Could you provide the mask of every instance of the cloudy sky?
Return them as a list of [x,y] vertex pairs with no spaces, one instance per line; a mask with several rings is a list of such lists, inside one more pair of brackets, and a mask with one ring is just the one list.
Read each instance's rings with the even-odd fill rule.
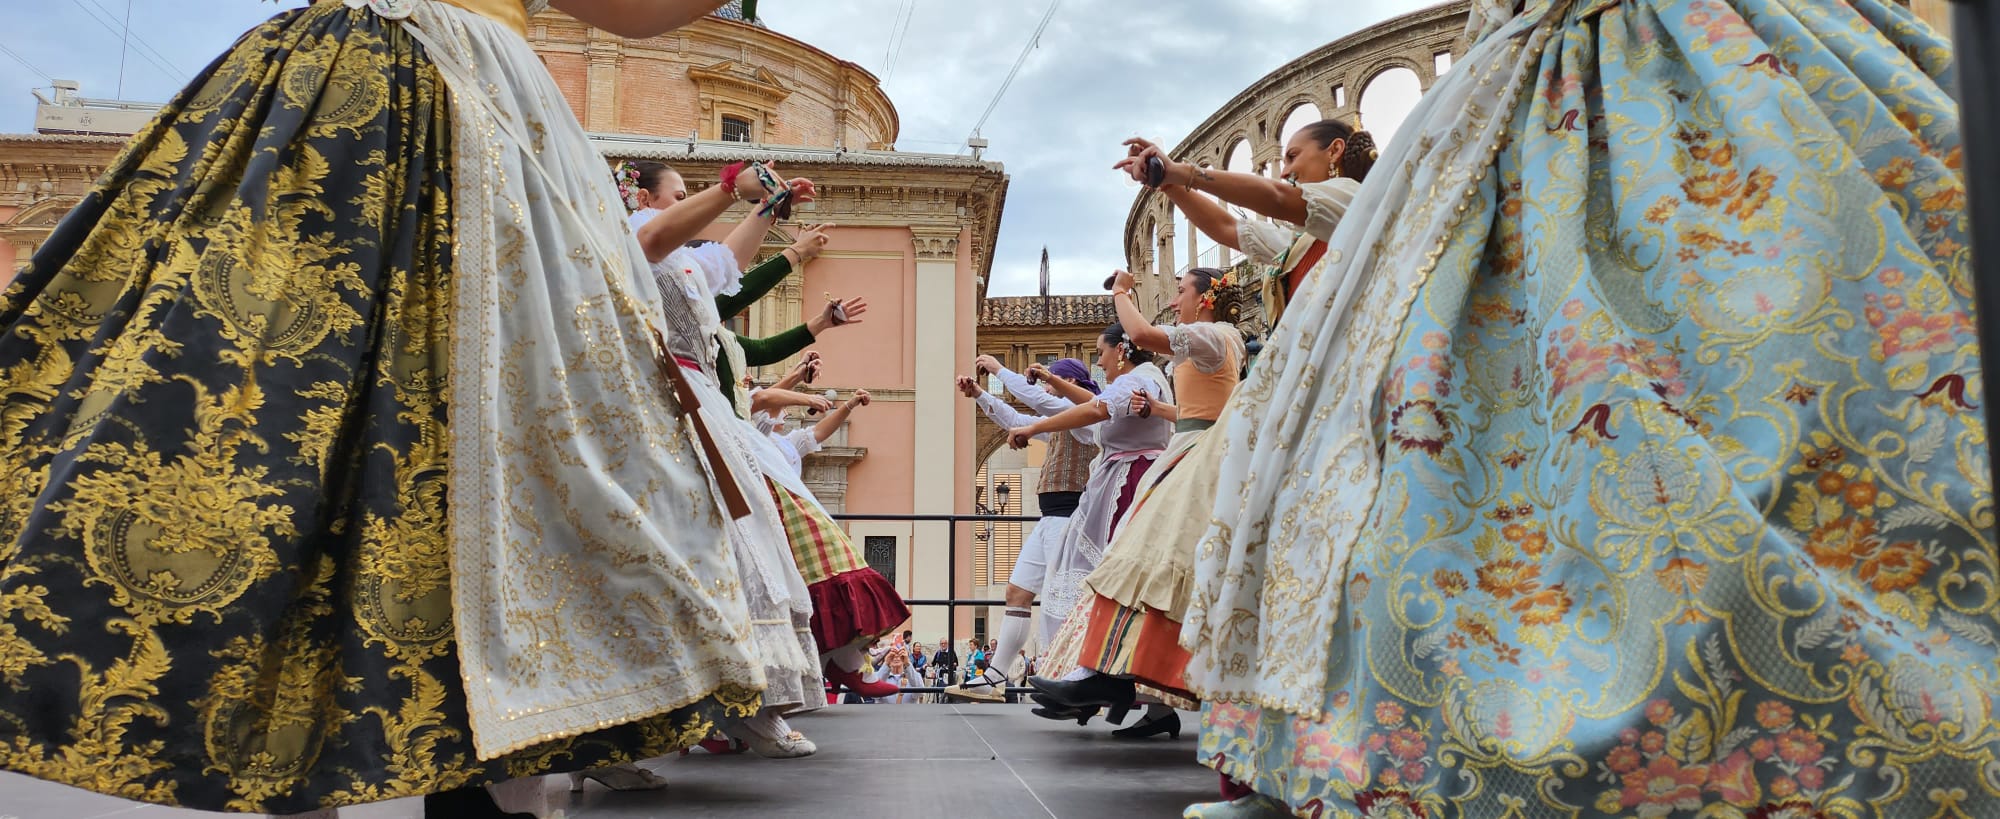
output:
[[[1318,45],[1390,17],[1433,4],[1426,0],[1066,0],[982,132],[992,144],[986,156],[1004,162],[1012,179],[989,294],[1034,293],[1041,247],[1048,246],[1056,292],[1092,292],[1123,259],[1122,224],[1137,188],[1110,170],[1124,138],[1142,134],[1171,145],[1252,81]],[[769,26],[877,72],[902,115],[901,150],[951,153],[960,149],[1048,7],[1046,1],[965,3],[954,0],[763,0],[760,11]],[[248,27],[274,13],[278,6],[258,0],[0,0],[0,133],[32,130],[35,87],[47,87],[49,77],[80,80],[86,97],[120,96],[120,36],[128,6],[136,44],[124,58],[123,99],[165,101]],[[898,48],[890,49],[893,25],[907,18]]]

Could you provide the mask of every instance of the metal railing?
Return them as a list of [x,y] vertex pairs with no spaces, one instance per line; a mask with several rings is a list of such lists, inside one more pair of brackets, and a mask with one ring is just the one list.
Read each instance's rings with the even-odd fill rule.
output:
[[[947,611],[946,642],[957,650],[957,609],[961,607],[979,607],[1006,606],[1005,600],[957,598],[958,523],[1036,523],[1041,516],[1013,515],[832,514],[832,519],[843,524],[858,522],[916,523],[943,523],[946,527],[947,572],[953,596],[945,598],[905,598],[903,602],[910,607],[944,607]],[[901,692],[915,694],[934,694],[943,692],[947,686],[900,686]],[[1004,690],[1010,694],[1023,694],[1035,690],[1030,687],[1009,685]],[[966,664],[963,669],[968,676],[972,671],[969,658],[962,658]],[[989,659],[989,666],[998,665],[997,660]]]

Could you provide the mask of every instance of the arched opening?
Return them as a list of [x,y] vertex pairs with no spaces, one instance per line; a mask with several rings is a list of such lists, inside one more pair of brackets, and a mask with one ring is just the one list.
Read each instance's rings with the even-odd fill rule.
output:
[[1283,148],[1298,131],[1306,126],[1325,118],[1321,111],[1314,103],[1305,102],[1292,109],[1288,114],[1280,131],[1278,143],[1281,153]]
[[1378,146],[1386,146],[1420,99],[1423,89],[1418,75],[1409,68],[1398,66],[1384,70],[1373,76],[1365,85],[1358,102],[1363,126],[1372,133]]
[[[1232,172],[1255,173],[1254,152],[1248,140],[1239,138],[1225,154],[1224,170]],[[1237,262],[1243,255],[1239,253],[1224,246],[1220,254],[1222,266],[1226,267]],[[1239,213],[1238,218],[1247,218]]]

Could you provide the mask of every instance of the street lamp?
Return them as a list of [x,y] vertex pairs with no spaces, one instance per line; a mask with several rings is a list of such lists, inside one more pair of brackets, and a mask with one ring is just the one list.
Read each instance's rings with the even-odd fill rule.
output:
[[[992,585],[992,579],[995,572],[995,539],[993,535],[995,527],[995,522],[988,520],[985,525],[986,561],[988,576],[988,584]],[[1005,482],[1001,482],[994,489],[997,507],[988,513],[994,516],[998,516],[1007,514],[1009,499],[1011,495],[1011,486]]]

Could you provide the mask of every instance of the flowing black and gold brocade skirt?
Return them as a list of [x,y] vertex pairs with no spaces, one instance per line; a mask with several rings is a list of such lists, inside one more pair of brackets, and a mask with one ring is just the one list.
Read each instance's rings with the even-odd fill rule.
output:
[[449,310],[454,286],[451,117],[448,90],[420,47],[391,22],[329,2],[282,14],[243,37],[141,132],[0,300],[0,767],[118,797],[211,810],[292,813],[661,755],[698,742],[718,715],[755,710],[755,692],[726,690],[689,709],[482,762],[474,755],[454,641],[446,525]]

